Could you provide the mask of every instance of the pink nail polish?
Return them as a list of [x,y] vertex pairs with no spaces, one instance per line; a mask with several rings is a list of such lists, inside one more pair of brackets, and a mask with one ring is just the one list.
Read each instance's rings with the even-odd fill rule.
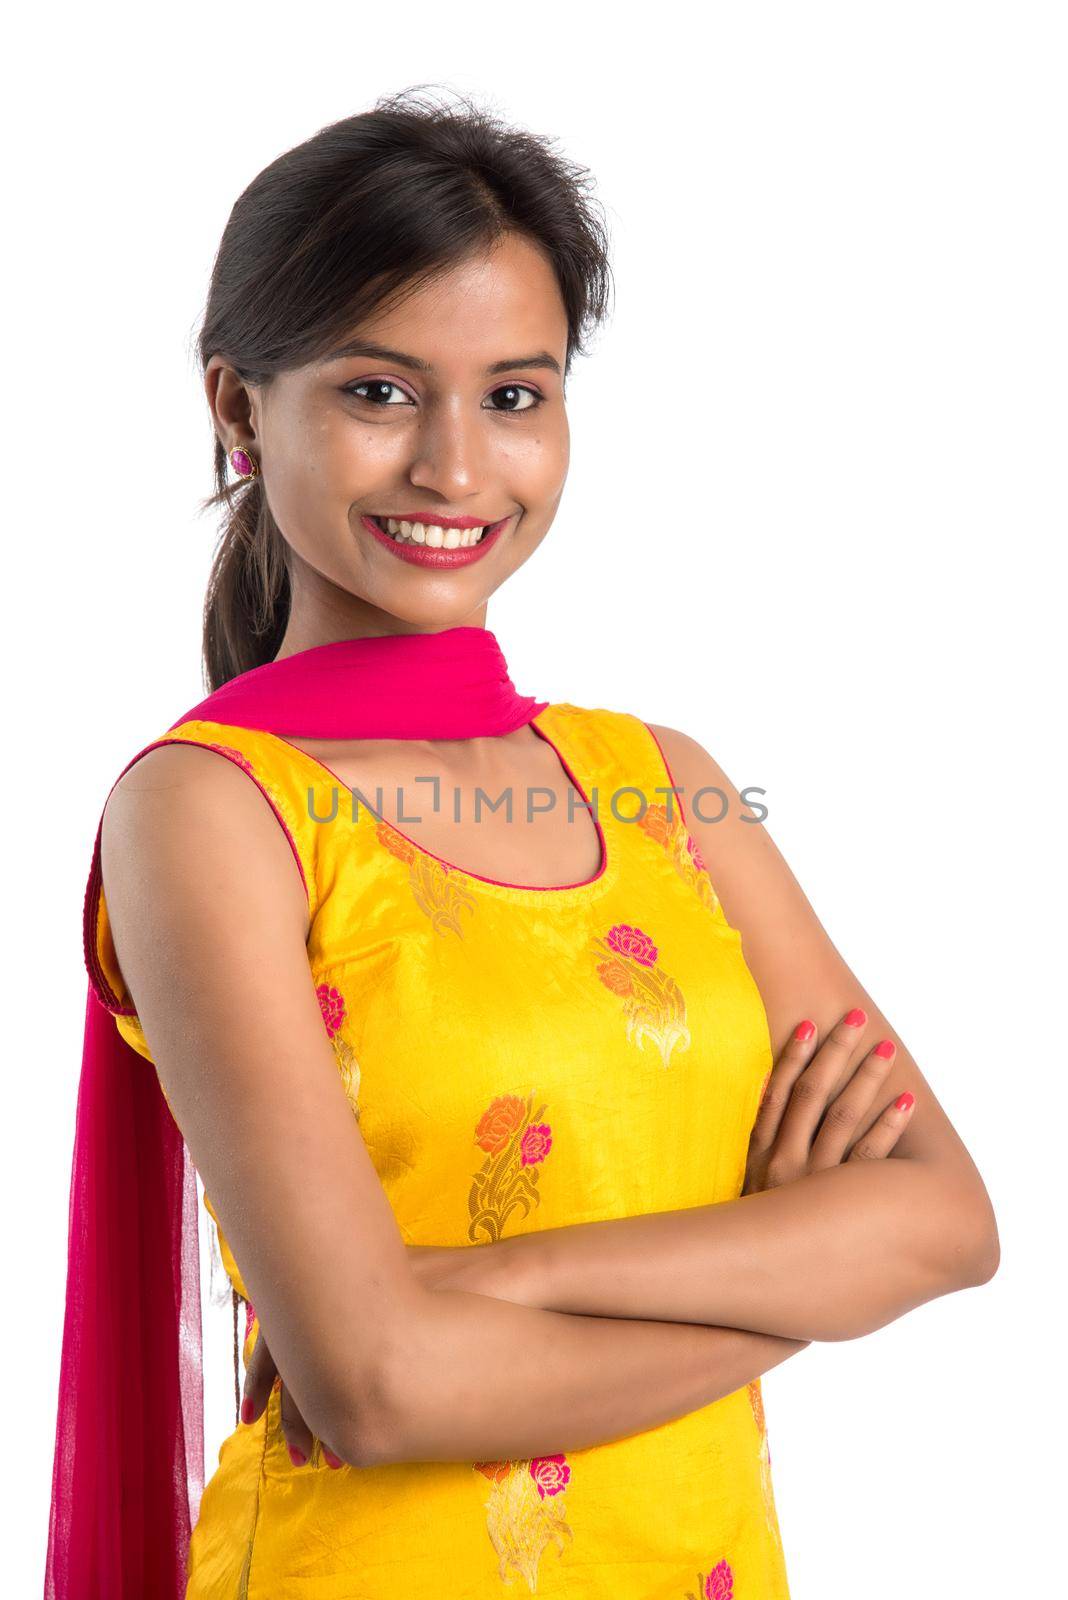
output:
[[340,1458],[333,1454],[327,1447],[323,1446],[322,1453],[328,1464],[333,1470],[342,1467],[343,1463]]
[[895,1102],[895,1108],[901,1111],[906,1111],[910,1109],[914,1102],[914,1097],[910,1092],[904,1091]]
[[811,1038],[815,1031],[815,1024],[810,1020],[803,1020],[796,1028],[793,1036],[795,1040],[804,1042]]
[[889,1059],[895,1053],[896,1047],[892,1041],[888,1039],[883,1039],[876,1047],[874,1051],[874,1055],[882,1059]]
[[298,1467],[303,1466],[306,1462],[307,1458],[299,1448],[291,1445],[289,1448],[289,1455],[294,1465]]
[[242,1400],[240,1409],[241,1421],[245,1424],[249,1424],[253,1421],[254,1409],[254,1405],[251,1397],[247,1397]]
[[866,1013],[861,1008],[854,1008],[843,1018],[846,1024],[853,1027],[858,1027],[866,1023],[867,1019]]

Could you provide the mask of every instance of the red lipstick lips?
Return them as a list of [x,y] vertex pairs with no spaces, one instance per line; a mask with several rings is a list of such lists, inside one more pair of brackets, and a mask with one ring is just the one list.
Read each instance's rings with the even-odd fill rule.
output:
[[[360,519],[363,526],[398,558],[411,564],[441,569],[466,566],[480,559],[496,541],[512,518],[507,517],[489,526],[477,544],[449,549],[442,547],[436,548],[412,542],[395,540],[380,527],[373,517],[365,515]],[[448,519],[432,514],[425,514],[425,525],[462,528],[484,526],[478,519],[469,517]],[[420,521],[424,518],[414,516],[398,520]]]

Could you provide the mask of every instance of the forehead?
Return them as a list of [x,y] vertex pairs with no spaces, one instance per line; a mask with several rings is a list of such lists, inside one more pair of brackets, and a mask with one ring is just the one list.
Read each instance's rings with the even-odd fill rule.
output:
[[472,255],[417,287],[406,289],[400,299],[363,320],[326,360],[330,362],[350,359],[374,346],[414,357],[417,369],[435,372],[446,370],[505,368],[521,365],[556,366],[562,374],[568,331],[566,312],[555,274],[543,251],[517,235],[507,235],[490,249]]

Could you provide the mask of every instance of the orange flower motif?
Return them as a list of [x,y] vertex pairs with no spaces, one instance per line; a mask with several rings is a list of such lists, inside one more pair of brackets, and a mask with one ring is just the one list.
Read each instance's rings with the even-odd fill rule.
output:
[[412,843],[400,835],[384,821],[380,820],[376,823],[375,831],[377,840],[383,845],[398,859],[406,863],[410,863],[414,853],[414,847]]
[[670,836],[671,826],[666,807],[660,803],[650,803],[641,817],[636,819],[638,825],[652,838],[662,845],[666,845]]
[[483,1114],[478,1123],[475,1136],[476,1142],[481,1148],[491,1154],[498,1154],[505,1148],[515,1132],[522,1125],[526,1112],[524,1102],[514,1095],[498,1096]]
[[676,872],[694,891],[702,902],[719,920],[723,920],[719,902],[700,849],[683,822],[679,811],[673,807],[670,816],[665,805],[650,805],[639,824],[650,838],[665,849]]
[[630,995],[633,987],[631,979],[626,969],[620,961],[611,960],[599,964],[597,970],[602,983],[613,992],[622,997]]
[[511,1213],[518,1208],[524,1217],[540,1199],[538,1186],[543,1164],[552,1146],[552,1129],[540,1120],[546,1105],[533,1109],[533,1092],[524,1100],[510,1094],[495,1098],[477,1123],[475,1141],[487,1154],[479,1171],[474,1174],[468,1198],[470,1222],[467,1236],[472,1243],[500,1241]]

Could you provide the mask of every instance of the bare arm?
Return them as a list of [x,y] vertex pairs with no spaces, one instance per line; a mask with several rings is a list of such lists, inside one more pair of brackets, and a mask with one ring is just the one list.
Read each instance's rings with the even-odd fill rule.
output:
[[587,1223],[521,1236],[490,1247],[515,1258],[514,1290],[520,1302],[558,1310],[628,1318],[656,1318],[755,1329],[807,1340],[830,1341],[862,1337],[933,1298],[988,1281],[993,1269],[978,1264],[979,1257],[939,1235],[939,1220],[946,1215],[941,1190],[920,1163],[889,1156],[885,1161],[840,1165],[774,1189],[713,1206]]
[[[907,1088],[916,1098],[916,1112],[888,1160],[841,1165],[714,1207],[597,1222],[517,1237],[492,1248],[515,1258],[517,1283],[553,1309],[716,1323],[820,1340],[860,1337],[938,1295],[987,1281],[998,1267],[998,1233],[989,1197],[971,1158],[906,1046],[839,955],[763,825],[739,820],[747,809],[723,772],[696,742],[672,729],[654,727],[682,796],[683,815],[703,854],[729,920],[743,935],[746,959],[765,1004],[774,1055],[784,1054],[798,1018],[812,1018],[822,1034],[855,1005],[865,1010],[864,1049],[887,1037],[897,1046],[880,1105]],[[684,798],[709,785],[729,798],[728,816],[721,823],[703,823]],[[765,1101],[772,1109],[776,1090],[774,1077]],[[716,813],[714,796],[704,814]]]
[[[345,1461],[504,1459],[581,1448],[652,1428],[710,1403],[803,1347],[803,1341],[686,1323],[627,1321],[568,1315],[457,1291],[425,1289],[414,1277],[396,1221],[349,1107],[327,1039],[307,960],[307,904],[288,844],[259,791],[230,761],[194,746],[169,745],[148,752],[116,785],[105,812],[101,862],[115,949],[166,1096],[240,1266],[270,1348],[310,1429]],[[516,1371],[537,1372],[537,1383],[516,1383]]]

